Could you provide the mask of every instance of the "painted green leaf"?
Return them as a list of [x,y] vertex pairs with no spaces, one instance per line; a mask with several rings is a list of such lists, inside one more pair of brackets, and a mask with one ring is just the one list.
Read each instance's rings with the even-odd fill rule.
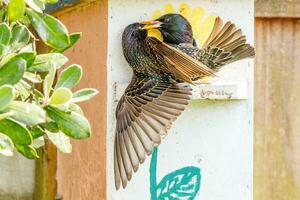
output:
[[14,144],[25,145],[30,145],[32,142],[32,137],[29,131],[25,126],[14,120],[10,119],[4,119],[0,121],[0,132],[1,132],[6,135],[12,140]]
[[98,94],[98,90],[97,90],[93,88],[83,88],[85,89],[81,89],[77,91],[73,94],[73,97],[72,102],[79,102],[86,101],[90,99],[96,95]]
[[4,85],[0,87],[0,110],[2,110],[6,108],[14,98],[14,96],[13,87],[9,85]]
[[11,36],[11,32],[9,26],[5,23],[1,23],[0,26],[0,43],[4,45],[7,45],[9,43]]
[[71,89],[80,81],[82,74],[82,68],[80,65],[74,64],[65,69],[61,72],[58,78],[57,84],[56,84],[55,88],[58,88],[63,87]]
[[68,58],[63,55],[64,54],[56,53],[49,53],[47,54],[41,54],[37,55],[35,60],[33,64],[29,69],[28,67],[28,71],[35,72],[48,72],[51,67],[51,63],[53,63],[56,68],[57,69],[58,69],[68,61]]
[[54,91],[50,99],[50,104],[55,105],[62,105],[70,102],[72,98],[72,94],[71,90],[67,88],[62,87],[60,88],[59,88],[55,90]]
[[64,49],[60,50],[55,50],[52,52],[64,52],[68,49],[72,47],[76,42],[77,44],[77,41],[81,38],[82,34],[81,32],[76,32],[78,33],[72,33],[69,35],[70,39],[70,43],[68,47]]
[[18,151],[19,152],[27,158],[32,159],[34,159],[39,158],[39,157],[35,148],[29,145],[30,146],[24,145],[16,145],[16,148]]
[[157,188],[157,199],[160,200],[172,199],[173,200],[183,200],[181,199],[190,200],[194,200],[200,188],[201,177],[200,170],[199,168],[195,167],[186,167],[181,169],[180,169],[173,172],[165,176],[158,185]]
[[46,121],[46,114],[44,110],[39,106],[35,104],[26,102],[18,101],[12,101],[7,108],[14,112],[14,115],[10,118],[12,118],[26,125],[31,126],[38,124],[43,123]]
[[13,52],[22,48],[26,46],[28,43],[30,39],[30,35],[28,30],[26,26],[22,25],[15,25],[12,30],[12,36],[10,42],[10,51]]
[[43,13],[44,8],[45,10],[45,5],[44,1],[36,0],[25,0],[26,4],[34,10],[40,13]]
[[11,156],[13,155],[14,145],[11,139],[6,135],[2,133],[0,133],[0,154],[4,155],[5,156]]
[[24,0],[10,0],[7,8],[8,16],[10,21],[14,21],[18,20],[22,17],[24,16],[26,6]]
[[68,47],[70,43],[70,39],[66,28],[63,23],[60,22],[60,21],[53,17],[47,14],[38,13],[33,10],[29,8],[26,11],[26,12],[30,19],[35,30],[43,41],[47,45],[55,49],[64,49]]
[[72,146],[70,142],[70,138],[63,133],[62,132],[58,132],[54,133],[49,131],[46,131],[46,133],[49,139],[58,149],[64,153],[71,153],[72,151]]
[[28,68],[33,64],[36,57],[36,52],[22,52],[17,54],[13,57],[16,58],[21,58],[25,60],[26,62],[26,67]]
[[59,109],[52,106],[46,106],[45,109],[49,117],[56,122],[59,128],[63,133],[72,138],[78,139],[82,139],[87,138],[89,137],[91,133],[91,129],[88,120],[83,116],[75,112],[65,112]]
[[20,58],[15,58],[17,59],[12,59],[3,65],[0,69],[0,86],[5,84],[9,84],[13,85],[19,82],[23,76],[25,72],[26,68],[26,61]]

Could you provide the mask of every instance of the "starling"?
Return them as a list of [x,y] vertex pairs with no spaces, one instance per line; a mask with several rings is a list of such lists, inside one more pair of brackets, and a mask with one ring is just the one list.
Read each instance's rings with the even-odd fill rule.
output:
[[[130,24],[125,29],[122,36],[122,47],[125,58],[129,64],[133,71],[133,76],[131,81],[120,100],[116,109],[116,117],[117,121],[114,145],[114,163],[115,183],[116,189],[120,189],[121,182],[124,189],[132,178],[133,172],[137,171],[141,163],[146,159],[146,155],[150,155],[154,147],[159,145],[161,141],[167,134],[168,129],[185,108],[190,100],[191,92],[191,88],[184,82],[191,83],[196,80],[208,76],[213,76],[216,71],[222,66],[231,62],[245,58],[254,56],[254,48],[247,44],[245,36],[231,22],[227,22],[224,26],[220,18],[216,18],[213,29],[209,37],[201,49],[199,49],[193,45],[193,37],[191,25],[180,15],[173,14],[176,20],[172,20],[173,16],[159,18],[158,20]],[[153,37],[147,37],[147,30],[153,28],[157,28],[162,32],[163,38],[163,42]]]
[[186,18],[179,14],[166,14],[162,16],[155,20],[151,20],[140,22],[141,23],[148,26],[145,27],[146,30],[151,29],[155,29],[155,28],[159,29],[163,37],[163,41],[166,43],[174,44],[178,45],[182,43],[193,43],[195,47],[196,45],[195,39],[193,38],[193,34],[191,25]]

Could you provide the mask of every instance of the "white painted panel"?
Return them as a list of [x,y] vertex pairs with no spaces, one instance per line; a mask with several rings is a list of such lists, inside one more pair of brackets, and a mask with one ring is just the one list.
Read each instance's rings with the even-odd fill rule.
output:
[[[246,98],[242,100],[226,100],[222,101],[210,100],[193,100],[184,113],[175,123],[168,135],[159,147],[158,154],[157,176],[158,182],[168,173],[186,166],[194,166],[201,169],[201,182],[200,189],[195,199],[208,200],[252,200],[252,187],[253,177],[252,166],[253,162],[252,131],[252,104],[253,60],[247,59],[226,66],[218,73],[218,77],[210,82],[221,82],[222,86],[235,82],[246,82]],[[155,10],[163,8],[167,1],[142,0],[109,0],[109,31],[108,62],[108,117],[107,156],[108,187],[107,192],[109,200],[146,200],[150,198],[149,168],[150,156],[141,167],[125,190],[116,191],[114,187],[113,162],[113,142],[115,126],[115,118],[114,114],[118,96],[117,83],[129,82],[132,73],[122,54],[121,41],[122,31],[128,24],[150,18]],[[210,13],[221,16],[225,20],[231,20],[241,27],[249,42],[253,45],[253,1],[227,0],[220,1],[216,0],[210,0],[198,1],[190,0],[186,2],[191,6],[202,6]],[[171,5],[178,6],[182,1],[173,0]]]
[[0,200],[16,200],[14,199],[23,200],[32,200],[34,191],[35,169],[35,160],[30,160],[18,153],[16,151],[14,157],[6,157],[0,156]]

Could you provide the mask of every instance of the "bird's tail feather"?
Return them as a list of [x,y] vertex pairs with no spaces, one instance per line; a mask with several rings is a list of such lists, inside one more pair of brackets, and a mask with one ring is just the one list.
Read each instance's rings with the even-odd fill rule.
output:
[[210,35],[204,44],[202,48],[205,50],[205,54],[209,56],[212,63],[215,64],[215,67],[218,68],[222,66],[245,58],[249,58],[254,56],[255,54],[254,48],[249,44],[246,43],[246,36],[242,34],[242,31],[235,26],[236,25],[229,21],[224,24],[221,18],[217,17],[212,31]]

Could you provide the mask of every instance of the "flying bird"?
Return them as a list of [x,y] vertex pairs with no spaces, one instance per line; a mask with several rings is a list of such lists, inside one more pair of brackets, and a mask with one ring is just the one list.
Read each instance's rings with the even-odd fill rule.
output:
[[[243,32],[230,22],[223,23],[221,19],[217,17],[210,35],[207,40],[201,48],[197,47],[194,39],[191,25],[184,17],[178,14],[167,14],[155,20],[146,21],[131,24],[125,28],[122,37],[122,43],[123,53],[126,59],[133,71],[133,76],[131,81],[117,105],[116,112],[117,123],[114,144],[114,162],[115,184],[116,189],[120,189],[121,183],[124,189],[131,179],[133,174],[145,160],[147,155],[151,154],[154,147],[159,145],[161,141],[166,135],[172,124],[187,106],[191,96],[191,89],[187,83],[192,83],[197,80],[207,76],[213,76],[223,66],[229,63],[245,58],[254,56],[254,48],[250,45],[246,43],[246,37],[241,33]],[[147,36],[147,29],[158,29],[161,33],[163,37],[163,42],[156,38]]]

